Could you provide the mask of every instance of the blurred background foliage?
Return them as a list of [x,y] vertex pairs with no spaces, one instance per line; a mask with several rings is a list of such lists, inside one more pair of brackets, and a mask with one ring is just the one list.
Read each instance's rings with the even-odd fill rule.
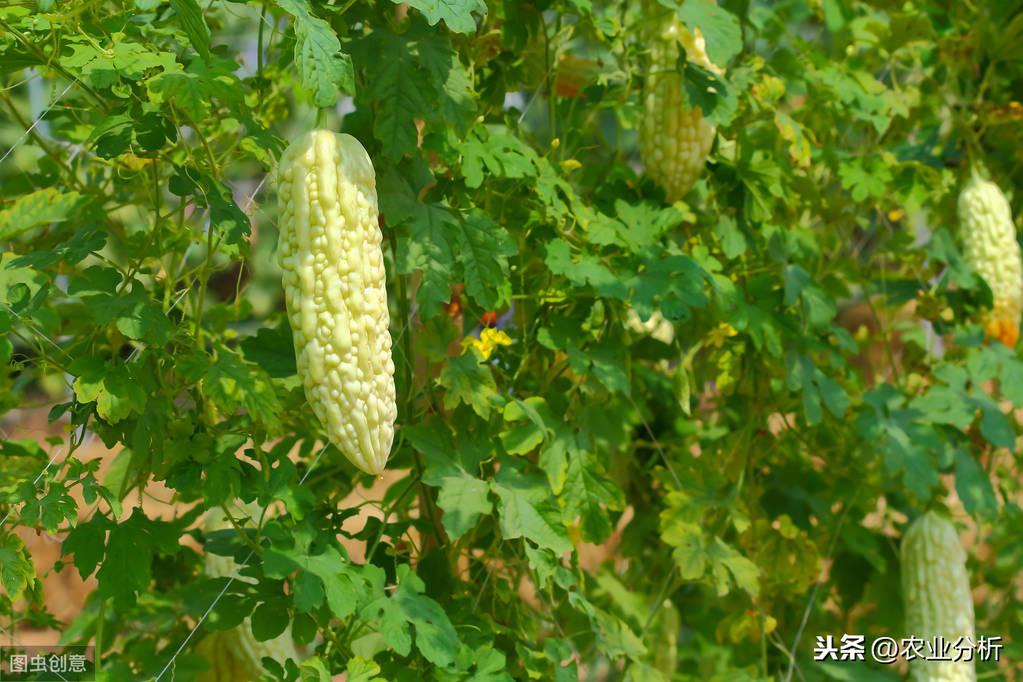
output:
[[[0,405],[6,414],[0,447],[0,625],[14,633],[44,627],[68,644],[94,642],[103,657],[102,680],[193,679],[205,665],[196,644],[248,617],[257,640],[275,637],[288,625],[306,660],[276,672],[280,679],[414,680],[889,680],[900,668],[812,660],[817,635],[904,636],[897,547],[905,523],[930,507],[949,510],[965,531],[980,634],[1005,637],[1002,661],[978,663],[983,679],[1023,680],[1023,555],[1019,440],[1023,369],[1016,349],[985,341],[977,321],[992,293],[962,260],[955,215],[955,195],[971,167],[982,167],[1023,215],[1023,6],[1018,2],[936,2],[479,0],[393,2],[358,0],[15,0],[0,7]],[[290,138],[316,125],[351,133],[367,147],[376,167],[389,280],[401,426],[386,478],[368,481],[325,442],[301,392],[276,269],[274,163]],[[718,128],[709,163],[693,192],[672,205],[642,171],[636,134],[649,55],[642,35],[665,12],[702,29],[711,59],[725,70],[711,92],[687,69],[686,94]],[[57,537],[63,559],[50,570],[95,577],[83,609],[66,619],[55,616],[25,538]],[[201,512],[241,499],[269,509],[258,529],[209,535],[198,528]],[[243,559],[252,582],[205,578],[202,551]],[[32,409],[49,413],[49,439],[20,430]]]

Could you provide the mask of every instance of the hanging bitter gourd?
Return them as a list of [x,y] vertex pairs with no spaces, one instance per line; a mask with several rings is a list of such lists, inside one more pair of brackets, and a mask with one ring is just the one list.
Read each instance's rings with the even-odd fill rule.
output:
[[[292,638],[290,624],[279,637],[264,641],[258,641],[252,632],[250,619],[246,618],[241,624],[229,630],[212,632],[203,638],[197,646],[195,653],[205,659],[209,667],[196,676],[196,682],[256,682],[264,673],[263,658],[270,658],[284,668],[289,659],[298,664],[300,659]],[[207,576],[216,578],[233,577],[238,581],[254,583],[254,579],[237,574],[240,568],[231,557],[206,553],[205,558],[205,572]],[[203,526],[207,533],[233,527],[223,510],[217,507],[207,513]],[[241,504],[231,511],[234,517],[249,517],[243,526],[253,526],[259,518],[261,509],[253,504]]]
[[722,73],[720,69],[712,63],[706,51],[705,41],[699,29],[690,30],[673,16],[654,24],[650,34],[650,62],[643,93],[644,103],[640,129],[640,150],[645,172],[665,190],[667,200],[673,202],[684,196],[692,187],[703,168],[715,136],[715,127],[705,119],[701,108],[688,104],[683,88],[683,79],[677,68],[681,45],[685,50],[688,61],[716,73]]
[[298,368],[308,402],[325,428],[331,442],[362,471],[377,475],[384,469],[392,444],[397,413],[386,288],[374,170],[367,152],[353,136],[315,129],[296,139],[282,155],[277,173],[281,206],[278,260],[282,270],[287,309],[293,333]]
[[[906,532],[901,545],[901,568],[907,636],[922,638],[927,643],[939,638],[953,646],[960,638],[972,644],[975,640],[974,612],[966,564],[966,555],[954,526],[948,519],[934,512],[928,512],[917,519]],[[910,661],[911,679],[915,682],[974,682],[976,678],[973,660],[933,661],[934,655],[925,649],[924,656]],[[946,655],[954,659],[960,654],[954,649]]]
[[958,211],[966,260],[991,289],[993,297],[993,308],[985,314],[982,320],[987,337],[997,339],[1009,347],[1015,346],[1019,337],[1019,327],[1023,310],[1023,262],[1008,201],[997,185],[981,178],[974,172],[958,197]]

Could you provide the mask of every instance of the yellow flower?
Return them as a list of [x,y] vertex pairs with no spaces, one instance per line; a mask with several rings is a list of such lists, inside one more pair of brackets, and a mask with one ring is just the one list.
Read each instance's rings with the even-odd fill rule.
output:
[[708,339],[708,345],[718,348],[720,348],[726,339],[727,338],[735,336],[738,332],[729,324],[722,322],[713,330],[711,332]]
[[475,347],[480,353],[484,359],[489,359],[498,346],[510,346],[513,340],[503,331],[491,328],[487,328],[482,331],[480,338],[470,337],[463,338],[463,352],[470,347]]

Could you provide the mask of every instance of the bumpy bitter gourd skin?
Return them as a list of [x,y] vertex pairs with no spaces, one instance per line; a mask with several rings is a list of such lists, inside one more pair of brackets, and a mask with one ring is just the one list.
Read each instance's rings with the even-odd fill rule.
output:
[[[926,643],[939,636],[952,645],[961,637],[968,638],[970,643],[975,642],[975,628],[973,604],[966,565],[966,555],[954,525],[947,519],[934,512],[928,512],[914,522],[903,537],[901,549],[901,565],[907,636],[921,637]],[[912,682],[974,682],[976,678],[973,660],[949,661],[925,660],[921,658],[909,662]],[[953,649],[948,655],[954,659],[958,653]]]
[[985,315],[983,322],[987,336],[998,339],[1011,348],[1019,339],[1019,328],[1023,306],[1023,261],[1008,201],[997,185],[973,175],[960,194],[958,200],[958,211],[966,257],[973,268],[987,283],[993,294],[993,309]]
[[[252,632],[250,619],[246,618],[239,626],[226,631],[214,631],[209,634],[197,645],[195,653],[204,658],[210,667],[196,676],[196,682],[255,682],[265,673],[261,660],[267,656],[284,668],[289,659],[299,664],[300,659],[293,642],[290,625],[276,638],[265,641],[257,641]],[[211,577],[233,577],[239,581],[254,583],[254,579],[238,575],[239,567],[232,558],[206,553],[205,558],[205,574]],[[215,508],[207,513],[204,523],[204,531],[211,532],[233,527],[221,508]],[[253,504],[243,504],[232,510],[232,516],[248,516],[251,522],[242,525],[254,525],[260,515],[260,508]]]
[[293,332],[298,370],[304,384],[306,397],[334,445],[362,471],[376,475],[384,469],[392,444],[397,413],[386,288],[374,170],[367,152],[353,136],[315,129],[293,142],[281,157],[278,173],[281,206],[278,260],[281,266],[288,313]]
[[668,202],[673,202],[683,197],[692,187],[703,168],[715,136],[715,127],[705,119],[699,107],[689,107],[684,93],[682,78],[677,69],[680,44],[685,48],[687,60],[714,72],[721,72],[710,60],[705,48],[705,42],[699,30],[690,31],[674,17],[660,24],[652,37],[650,47],[651,61],[644,89],[644,108],[640,128],[640,150],[646,173],[664,188]]

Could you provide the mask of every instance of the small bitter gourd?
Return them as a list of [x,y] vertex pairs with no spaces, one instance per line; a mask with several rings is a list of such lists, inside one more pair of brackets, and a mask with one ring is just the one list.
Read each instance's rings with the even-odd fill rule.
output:
[[[960,638],[972,645],[975,641],[974,611],[966,565],[966,555],[952,521],[934,512],[928,512],[913,522],[902,540],[901,553],[901,568],[907,636],[920,638],[925,642],[932,642],[937,638],[953,646]],[[934,653],[924,649],[924,656],[910,660],[911,679],[915,682],[974,682],[976,678],[973,660],[934,661]],[[953,659],[959,657],[958,651],[954,649],[945,654]]]
[[295,140],[283,154],[277,171],[281,206],[278,261],[282,269],[287,310],[293,333],[297,364],[308,402],[325,428],[331,442],[360,470],[377,475],[384,469],[392,444],[397,413],[385,275],[374,170],[369,155],[353,136],[314,129]]
[[638,335],[647,335],[661,342],[669,345],[673,343],[675,334],[674,325],[658,311],[653,311],[648,319],[644,322],[634,308],[629,308],[626,313],[625,327]]
[[[290,624],[279,637],[259,642],[252,633],[250,618],[245,618],[241,624],[229,630],[212,632],[204,637],[197,646],[195,653],[205,659],[209,667],[196,676],[196,682],[255,682],[264,674],[263,659],[267,657],[275,661],[283,668],[289,659],[298,664],[300,659],[292,638]],[[238,581],[254,583],[254,579],[237,574],[240,568],[231,557],[206,553],[205,558],[205,574],[212,578],[233,577]],[[203,526],[206,533],[233,527],[223,511],[218,507],[207,512]],[[259,518],[261,509],[253,504],[240,504],[231,514],[237,518],[246,516],[250,519],[243,526],[254,525]]]
[[987,337],[996,339],[1013,348],[1019,339],[1019,327],[1023,310],[1023,262],[1008,201],[997,185],[981,178],[975,172],[958,197],[958,211],[966,260],[991,289],[993,297],[993,308],[984,315],[982,321]]

